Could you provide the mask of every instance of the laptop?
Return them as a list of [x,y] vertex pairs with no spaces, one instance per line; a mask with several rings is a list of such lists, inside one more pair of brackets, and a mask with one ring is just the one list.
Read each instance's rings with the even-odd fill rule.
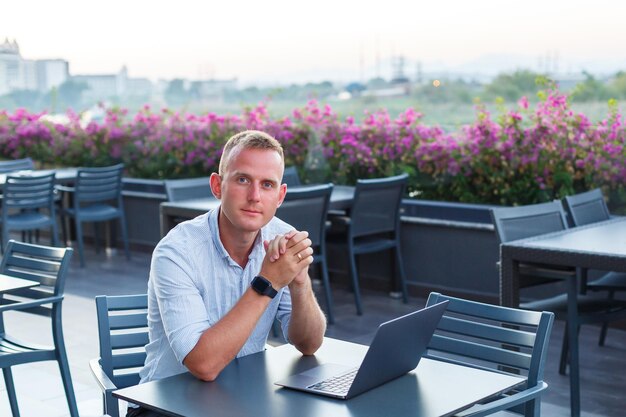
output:
[[380,325],[368,350],[360,366],[356,368],[337,364],[323,364],[274,383],[277,385],[316,394],[342,399],[348,399],[399,377],[416,368],[434,333],[449,301],[439,303],[394,319]]

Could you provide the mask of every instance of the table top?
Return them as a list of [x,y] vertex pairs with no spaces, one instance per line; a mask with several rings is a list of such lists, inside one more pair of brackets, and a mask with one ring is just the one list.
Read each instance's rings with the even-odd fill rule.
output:
[[315,356],[303,356],[290,344],[234,360],[222,372],[215,382],[203,382],[187,373],[115,391],[113,396],[158,410],[187,417],[224,416],[293,417],[322,416],[347,417],[391,415],[396,416],[444,416],[451,415],[481,400],[505,391],[525,381],[521,378],[423,358],[415,370],[403,376],[348,400],[339,400],[278,387],[275,382],[295,373],[301,372],[323,363],[338,363],[353,366],[359,365],[367,350],[367,346],[327,338]]
[[2,274],[0,274],[0,294],[7,293],[19,289],[33,287],[40,285],[35,281],[18,278]]
[[517,260],[558,265],[591,268],[606,270],[619,270],[626,271],[626,217],[617,217],[605,221],[516,241],[509,242],[502,244],[502,257],[513,257]]
[[59,168],[57,169],[27,170],[22,170],[10,173],[0,174],[0,185],[5,183],[7,175],[21,175],[25,176],[44,175],[55,173],[55,180],[60,183],[64,183],[70,181],[76,180],[78,168]]
[[[160,204],[163,211],[167,212],[171,211],[180,216],[189,216],[202,214],[210,210],[217,208],[220,204],[220,200],[211,196],[175,202],[164,202]],[[334,186],[330,199],[330,208],[336,210],[344,210],[349,209],[354,198],[354,192],[355,188],[350,186]],[[306,186],[297,186],[293,187],[289,187],[287,192],[291,189],[303,188]]]

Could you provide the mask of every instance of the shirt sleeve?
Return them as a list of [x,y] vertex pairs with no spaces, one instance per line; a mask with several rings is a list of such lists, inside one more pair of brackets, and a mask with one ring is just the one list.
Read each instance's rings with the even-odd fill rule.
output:
[[167,339],[179,363],[181,363],[198,342],[202,334],[210,327],[210,323],[204,302],[193,277],[193,265],[186,253],[176,247],[185,248],[185,244],[174,246],[164,245],[157,248],[153,255],[150,278],[153,282],[154,289],[158,305],[160,316]]
[[276,317],[280,323],[283,334],[284,339],[289,342],[288,332],[291,315],[292,307],[291,297],[290,292],[288,287],[285,287],[281,293],[281,297],[279,303],[277,312]]

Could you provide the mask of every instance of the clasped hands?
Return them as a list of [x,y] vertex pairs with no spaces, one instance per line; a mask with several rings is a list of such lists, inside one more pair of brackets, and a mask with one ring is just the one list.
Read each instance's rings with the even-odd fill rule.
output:
[[313,252],[312,243],[308,236],[308,232],[293,230],[283,235],[279,235],[269,241],[264,241],[264,246],[266,251],[266,255],[263,261],[260,274],[270,281],[275,289],[279,289],[292,283],[303,283],[308,277],[308,267],[313,261]]

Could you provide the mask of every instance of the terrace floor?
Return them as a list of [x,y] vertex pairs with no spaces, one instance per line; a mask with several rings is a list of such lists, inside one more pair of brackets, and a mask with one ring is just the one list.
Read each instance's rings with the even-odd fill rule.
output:
[[[77,256],[72,260],[63,308],[64,330],[70,364],[80,415],[84,417],[102,415],[101,395],[88,367],[89,360],[98,356],[97,332],[94,295],[106,295],[145,293],[151,254],[134,251],[130,262],[121,254],[94,253],[89,247],[87,251],[87,268],[79,268]],[[598,327],[586,326],[580,332],[581,382],[583,416],[612,416],[625,415],[623,394],[626,390],[626,375],[623,371],[626,357],[626,330],[610,330],[605,347],[597,346]],[[380,292],[363,291],[364,316],[356,316],[352,294],[344,288],[336,286],[333,291],[337,324],[328,327],[327,336],[368,345],[379,323],[422,307],[425,299],[413,298],[405,304]],[[59,417],[69,415],[58,370],[54,362],[15,366],[14,375],[22,417]],[[542,408],[544,416],[569,416],[569,377],[559,375],[557,370],[564,322],[556,322],[550,342],[545,379],[550,387],[543,397]],[[48,324],[44,319],[19,317],[15,312],[7,317],[7,329],[32,338],[35,334],[42,343],[50,340]],[[11,416],[4,383],[0,379],[0,416]]]

